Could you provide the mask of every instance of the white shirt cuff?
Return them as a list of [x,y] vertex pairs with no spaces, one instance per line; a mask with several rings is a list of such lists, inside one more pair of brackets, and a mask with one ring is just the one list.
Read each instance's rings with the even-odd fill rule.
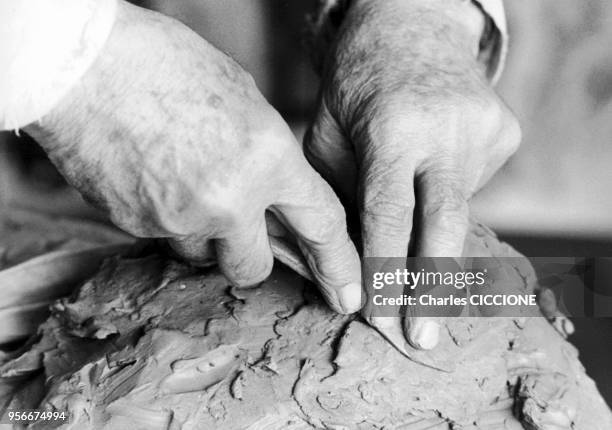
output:
[[0,0],[0,130],[17,129],[37,120],[49,112],[82,76],[95,60],[102,49],[112,29],[116,16],[117,0]]
[[486,14],[490,17],[494,27],[493,32],[490,36],[490,40],[486,40],[487,46],[481,47],[481,55],[486,55],[486,61],[488,68],[488,77],[494,84],[498,81],[503,70],[508,50],[508,35],[506,19],[503,3],[503,0],[472,0],[479,5]]

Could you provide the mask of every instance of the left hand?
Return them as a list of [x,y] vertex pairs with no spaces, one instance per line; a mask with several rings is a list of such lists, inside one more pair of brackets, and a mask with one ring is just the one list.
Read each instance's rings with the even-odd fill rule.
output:
[[215,257],[223,274],[237,287],[257,285],[269,276],[274,263],[265,213],[272,213],[297,240],[296,247],[307,262],[325,298],[335,311],[352,314],[361,308],[361,285],[359,256],[347,233],[344,209],[331,188],[309,164],[289,127],[258,90],[252,77],[235,62],[178,21],[121,1],[111,35],[91,67],[61,100],[41,120],[28,125],[25,130],[38,141],[69,182],[122,229],[138,237],[165,238],[179,255],[201,265]]
[[[439,257],[461,257],[468,224],[468,200],[504,163],[517,148],[521,137],[520,128],[514,116],[492,89],[485,76],[484,66],[477,61],[478,45],[484,21],[481,12],[468,2],[455,2],[456,10],[450,10],[447,1],[354,0],[333,45],[326,58],[318,114],[306,137],[305,148],[309,160],[334,187],[349,207],[354,206],[359,209],[364,257],[407,257],[409,244],[414,247],[416,256]],[[377,318],[364,316],[403,352],[407,349],[406,338],[414,348],[429,349],[437,345],[439,326],[433,319],[407,318],[402,328],[399,318]],[[418,224],[416,235],[411,239],[413,224]]]

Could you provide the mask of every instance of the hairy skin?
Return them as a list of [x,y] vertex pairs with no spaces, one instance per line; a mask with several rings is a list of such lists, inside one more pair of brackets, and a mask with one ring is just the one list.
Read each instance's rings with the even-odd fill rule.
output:
[[334,309],[344,313],[357,311],[361,304],[360,262],[357,253],[347,234],[344,210],[329,186],[309,165],[288,126],[257,90],[253,80],[239,65],[178,22],[158,14],[120,2],[118,19],[100,57],[74,89],[41,122],[25,127],[42,145],[63,174],[87,199],[107,213],[115,224],[136,236],[168,238],[175,249],[189,259],[202,262],[216,252],[221,269],[234,284],[244,286],[256,284],[268,276],[273,264],[264,212],[271,211],[296,237],[299,245],[325,295]]
[[[365,257],[402,257],[408,255],[409,245],[417,256],[438,256],[457,257],[461,255],[468,224],[468,199],[485,183],[516,149],[520,140],[520,129],[514,116],[494,92],[486,78],[484,65],[477,60],[479,43],[484,23],[482,12],[470,2],[438,0],[355,0],[351,5],[333,44],[325,58],[318,113],[306,138],[305,146],[308,159],[336,189],[348,206],[356,208],[359,212]],[[368,319],[402,351],[410,348],[405,339],[413,346],[426,349],[434,347],[438,338],[438,324],[433,320],[411,316],[404,319],[404,327],[400,327],[399,318]],[[369,318],[367,307],[363,313]]]
[[[178,22],[122,2],[112,35],[94,66],[50,114],[25,129],[40,142],[69,181],[124,230],[141,237],[165,237],[182,256],[202,263],[216,253],[223,273],[237,286],[253,285],[267,277],[273,264],[264,212],[272,212],[297,239],[300,249],[330,305],[339,312],[355,312],[361,307],[360,262],[346,231],[344,210],[330,188],[308,164],[287,125],[261,95],[248,75],[241,67]],[[439,0],[355,0],[327,57],[319,113],[305,144],[310,160],[346,200],[359,208],[365,256],[405,256],[411,237],[414,211],[419,226],[414,244],[418,256],[460,256],[467,226],[467,200],[513,152],[520,138],[519,125],[485,80],[484,67],[476,61],[483,18],[470,2]],[[402,350],[408,349],[403,332],[414,346],[430,349],[437,341],[437,323],[410,317],[403,328],[395,320],[368,320]]]

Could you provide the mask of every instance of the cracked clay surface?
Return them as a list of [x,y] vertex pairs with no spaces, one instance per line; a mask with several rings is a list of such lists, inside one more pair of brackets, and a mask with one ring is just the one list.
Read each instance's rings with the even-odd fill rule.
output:
[[[246,429],[250,430],[299,429],[454,429],[550,429],[609,430],[612,426],[612,414],[582,367],[575,348],[565,341],[544,318],[463,318],[447,319],[436,355],[453,363],[453,370],[446,372],[423,366],[403,356],[357,316],[340,316],[328,309],[312,284],[278,264],[271,277],[257,289],[235,289],[215,270],[203,273],[153,254],[109,259],[97,275],[82,286],[75,298],[56,301],[50,318],[40,327],[40,336],[22,350],[0,360],[0,408],[53,408],[70,412],[74,422],[59,429]],[[466,245],[466,256],[519,256],[511,247],[500,243],[485,227],[474,224]],[[505,267],[516,274],[517,288],[532,289],[535,279],[531,267]]]

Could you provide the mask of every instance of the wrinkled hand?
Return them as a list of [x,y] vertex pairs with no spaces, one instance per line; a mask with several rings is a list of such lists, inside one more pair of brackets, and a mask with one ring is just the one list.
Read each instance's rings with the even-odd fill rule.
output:
[[260,282],[270,274],[273,262],[268,237],[264,211],[271,211],[297,239],[298,244],[330,305],[340,313],[356,312],[361,306],[360,260],[346,230],[344,210],[329,186],[309,165],[287,125],[258,91],[251,77],[237,64],[176,21],[122,2],[117,22],[103,52],[78,85],[41,122],[25,127],[43,146],[64,175],[90,201],[108,213],[115,224],[138,237],[167,237],[176,251],[191,260],[200,261],[210,257],[210,247],[214,246],[221,269],[235,285],[246,286]]
[[[326,57],[318,114],[306,138],[305,145],[309,160],[336,189],[349,206],[355,205],[359,209],[364,257],[407,257],[409,242],[418,256],[461,257],[468,224],[468,200],[514,152],[520,140],[520,129],[513,115],[495,93],[485,78],[484,67],[477,60],[478,44],[483,25],[482,14],[468,2],[457,2],[459,10],[448,10],[450,2],[356,1],[352,4],[331,50]],[[406,317],[402,328],[399,318],[371,318],[365,306],[366,318],[402,351],[407,350],[406,338],[414,348],[430,349],[437,344],[439,326],[433,319]],[[416,234],[411,240],[414,225]]]

